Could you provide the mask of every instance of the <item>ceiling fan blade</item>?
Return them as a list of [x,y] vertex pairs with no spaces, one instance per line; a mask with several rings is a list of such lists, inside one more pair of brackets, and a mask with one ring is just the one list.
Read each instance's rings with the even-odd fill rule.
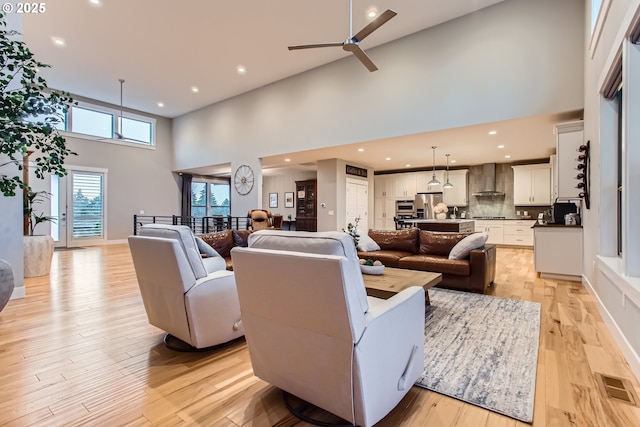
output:
[[312,48],[331,47],[342,46],[344,42],[333,42],[329,43],[320,43],[316,44],[298,45],[288,46],[288,50],[292,50],[308,49]]
[[359,31],[356,35],[352,37],[352,40],[359,42],[361,41],[381,26],[398,14],[395,11],[388,9],[373,20],[367,25]]
[[361,48],[357,44],[349,45],[349,49],[344,49],[353,53],[371,73],[378,70],[376,66]]

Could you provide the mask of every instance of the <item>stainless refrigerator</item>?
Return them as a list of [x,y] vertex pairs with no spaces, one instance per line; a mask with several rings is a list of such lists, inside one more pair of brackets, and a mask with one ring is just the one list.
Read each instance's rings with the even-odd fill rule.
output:
[[427,192],[425,193],[417,193],[415,197],[414,207],[415,211],[415,217],[422,219],[434,219],[434,214],[433,209],[438,203],[443,202],[443,192]]

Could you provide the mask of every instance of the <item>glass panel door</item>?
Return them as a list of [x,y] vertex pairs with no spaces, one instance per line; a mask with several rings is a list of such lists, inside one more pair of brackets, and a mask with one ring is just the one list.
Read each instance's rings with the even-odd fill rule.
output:
[[70,175],[71,179],[72,208],[68,214],[70,214],[69,222],[72,226],[67,235],[74,241],[101,239],[105,239],[104,226],[104,174],[99,172],[88,172],[72,171]]

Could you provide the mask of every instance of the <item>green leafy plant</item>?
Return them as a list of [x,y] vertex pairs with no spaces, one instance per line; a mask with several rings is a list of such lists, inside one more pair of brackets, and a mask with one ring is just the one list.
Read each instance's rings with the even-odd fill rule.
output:
[[360,217],[356,217],[358,218],[355,218],[354,223],[348,223],[346,229],[342,229],[342,231],[348,233],[353,239],[356,247],[358,245],[359,239],[359,235],[356,233],[358,232],[357,227],[360,220]]
[[36,206],[46,201],[51,197],[51,193],[44,191],[33,192],[30,187],[24,191],[23,204],[23,211],[28,225],[29,235],[34,235],[35,228],[38,224],[46,222],[55,222],[56,218],[46,215],[42,212],[36,213]]
[[[64,121],[64,117],[73,100],[70,94],[49,89],[44,78],[37,74],[42,70],[51,66],[37,61],[25,43],[15,38],[17,31],[8,30],[4,15],[0,13],[0,151],[5,161],[0,167],[15,163],[18,170],[22,171],[24,158],[31,152],[35,152],[35,158],[29,161],[29,168],[37,178],[43,179],[46,173],[63,176],[67,173],[63,166],[66,156],[75,154],[66,147],[66,141],[55,127]],[[0,173],[0,191],[6,196],[15,196],[17,188],[26,189],[28,184],[19,173],[13,176]]]

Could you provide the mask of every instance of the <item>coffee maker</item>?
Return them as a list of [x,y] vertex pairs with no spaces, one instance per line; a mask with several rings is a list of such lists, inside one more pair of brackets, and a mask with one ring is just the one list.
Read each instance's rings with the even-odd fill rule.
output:
[[555,202],[552,207],[552,215],[553,223],[558,224],[565,224],[565,215],[570,213],[577,214],[578,210],[577,204],[573,202]]

